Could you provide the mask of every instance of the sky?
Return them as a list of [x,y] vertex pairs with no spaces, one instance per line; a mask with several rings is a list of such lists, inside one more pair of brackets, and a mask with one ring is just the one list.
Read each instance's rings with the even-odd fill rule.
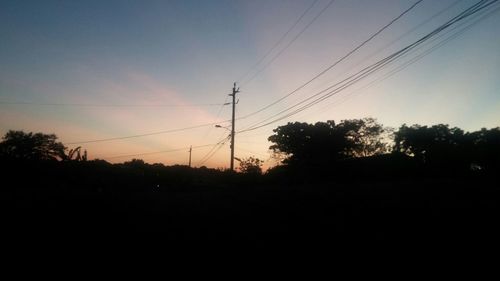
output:
[[89,157],[103,159],[114,163],[139,158],[151,163],[187,165],[192,145],[192,165],[225,168],[229,166],[230,149],[228,143],[217,147],[228,135],[231,115],[230,96],[235,81],[241,91],[237,94],[235,155],[240,159],[252,156],[265,160],[265,168],[274,165],[267,139],[275,128],[288,122],[310,122],[372,117],[387,126],[397,128],[403,124],[431,125],[442,123],[469,131],[500,126],[500,3],[495,3],[483,11],[452,26],[410,53],[306,110],[258,129],[241,132],[336,83],[414,42],[477,2],[472,0],[424,0],[376,36],[328,71],[298,91],[274,104],[347,54],[418,1],[394,0],[302,0],[150,1],[146,0],[54,1],[0,1],[0,134],[4,135],[8,130],[53,133],[69,148],[80,146],[88,151]]

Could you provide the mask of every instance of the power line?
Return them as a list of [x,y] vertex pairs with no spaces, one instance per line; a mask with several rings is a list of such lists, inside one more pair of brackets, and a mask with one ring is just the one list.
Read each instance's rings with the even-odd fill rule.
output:
[[[173,152],[182,151],[190,148],[191,147],[182,147],[184,148],[179,148],[168,150],[151,152],[134,154],[120,155],[116,156],[104,157],[102,158],[110,159],[119,158],[132,157],[149,155],[165,153],[169,153]],[[194,149],[211,146],[215,144],[205,144],[207,145],[192,146],[191,148],[193,149]]]
[[231,122],[231,120],[224,120],[226,121],[208,123],[187,127],[169,130],[155,132],[142,134],[132,135],[127,136],[99,139],[89,140],[74,142],[66,143],[69,145],[78,144],[91,143],[102,142],[118,140],[126,139],[143,137],[148,136],[164,134],[183,131],[200,128],[208,126],[211,126],[222,123]]
[[201,166],[206,160],[205,158],[209,157],[216,147],[222,144],[223,144],[229,140],[230,136],[231,135],[227,135],[227,136],[221,139],[216,143],[213,146],[199,161]]
[[260,58],[242,77],[237,80],[239,82],[245,78],[252,71],[268,57],[275,48],[283,42],[283,41],[287,36],[296,26],[309,11],[319,0],[314,0],[306,9],[300,16],[292,25],[275,43],[265,54],[265,55]]
[[[310,103],[285,116],[271,122],[270,123],[273,123],[295,114],[313,105],[318,102],[322,101],[325,97],[327,98],[332,95],[339,91],[344,89],[351,85],[358,80],[362,79],[367,75],[376,70],[384,66],[392,60],[400,56],[415,46],[424,41],[430,34],[434,35],[438,33],[432,34],[447,24],[444,25],[425,36],[419,40],[386,58],[376,63],[371,65],[341,81],[333,85],[298,103],[254,125],[255,126],[273,118],[323,93],[327,91],[336,86],[341,85],[340,87],[324,95]],[[257,127],[259,128],[268,125],[268,123]],[[345,82],[347,84],[341,84]],[[465,11],[461,13],[462,15]],[[472,9],[473,7],[469,8]],[[451,22],[452,20],[448,21]]]
[[256,111],[244,116],[245,118],[252,116],[261,112],[269,108],[285,99],[294,94],[308,85],[312,82],[320,77],[337,65],[344,60],[350,56],[366,44],[377,36],[391,25],[393,24],[423,1],[424,0],[419,0],[411,6],[389,22],[389,23],[385,25],[367,39],[358,45],[353,49],[332,64],[298,87],[289,93],[268,105]]
[[50,103],[28,102],[24,102],[16,101],[12,102],[4,101],[0,101],[0,105],[16,105],[39,106],[52,106],[75,107],[193,107],[216,106],[222,106],[226,105],[225,103],[221,104],[187,104],[183,105],[179,104],[97,104],[75,103]]
[[[333,87],[333,86],[328,88],[305,100],[295,105],[256,124],[251,128],[240,131],[241,132],[249,131],[264,127],[266,126],[284,119],[296,114],[320,102],[341,91],[388,64],[405,53],[400,51],[397,55],[393,57],[389,60],[385,59],[360,71],[361,72],[368,70],[359,76],[338,88],[305,105],[298,109],[286,115],[264,124],[256,126],[282,113],[287,111],[308,100],[320,94]],[[482,7],[479,7],[477,10],[473,11],[479,3],[468,9],[472,9],[469,14],[463,15],[466,11],[462,12],[461,15],[457,16],[454,20],[458,18],[460,20],[492,4],[498,0],[495,0]],[[334,85],[335,86],[353,77],[352,76]],[[401,51],[407,51],[411,50],[407,47]],[[447,27],[453,23],[443,25]],[[437,29],[441,29],[443,26]],[[377,66],[378,63],[382,63]],[[360,73],[358,73],[353,76],[355,76]],[[438,33],[432,34],[434,35]]]
[[[361,64],[372,59],[376,55],[380,53],[384,50],[393,45],[404,38],[417,30],[426,24],[427,24],[445,12],[465,0],[456,0],[451,4],[442,9],[428,18],[425,19],[420,22],[409,30],[405,32],[389,43],[381,47],[367,56],[361,59],[355,64],[348,68],[344,73],[346,73],[351,70],[357,67]],[[320,85],[319,89],[332,82],[329,81]]]
[[228,136],[220,140],[220,141],[213,145],[213,146],[205,156],[202,157],[200,161],[199,159],[199,166],[202,165],[217,153],[226,143],[230,139],[230,135],[228,135]]
[[220,144],[209,156],[200,163],[200,165],[202,165],[214,156],[226,143],[227,142],[224,142]]
[[224,143],[216,144],[209,152],[209,153],[204,156],[199,162],[198,166],[202,166],[203,165],[217,153],[226,143],[227,142],[222,142]]
[[220,107],[216,116],[217,119],[220,115],[224,106],[227,105],[231,104],[227,102],[227,101],[229,97],[229,96],[226,95],[224,102],[222,103]]
[[227,142],[222,142],[222,143],[215,145],[210,151],[210,153],[206,154],[199,162],[198,166],[202,166],[203,165],[217,153],[226,143]]
[[[292,106],[257,123],[248,128],[241,131],[238,133],[254,130],[274,123],[289,117],[298,113],[322,101],[343,90],[392,62],[398,58],[412,50],[430,38],[444,30],[455,23],[464,19],[484,9],[498,1],[496,0],[489,2],[482,0],[473,5],[431,32],[413,43],[385,58],[369,66],[341,81]],[[290,113],[266,123],[265,122],[302,104],[327,91],[337,86],[338,87]]]
[[[148,136],[164,134],[182,131],[190,130],[204,127],[218,125],[218,124],[231,122],[233,120],[225,120],[221,121],[209,123],[206,123],[198,125],[187,127],[155,132],[142,134],[130,135],[126,136],[109,138],[89,140],[73,142],[65,143],[69,145],[76,144],[93,143],[110,141],[127,139],[134,138],[144,137]],[[238,118],[233,119],[235,120],[241,120],[246,118],[244,117],[240,117]]]
[[[282,49],[269,61],[249,79],[241,83],[241,86],[247,85],[249,83],[262,72],[280,56],[308,29],[326,10],[332,5],[335,0],[331,0],[310,22]],[[422,1],[424,0],[419,0]]]
[[[220,115],[225,105],[229,105],[230,103],[227,102],[227,101],[229,97],[227,94],[223,103],[220,107],[216,116],[215,119],[219,118]],[[212,126],[208,128],[204,136],[205,139],[210,133],[213,128]]]
[[[500,10],[500,7],[483,16],[474,22],[464,27],[458,31],[437,44],[415,57],[414,57],[403,64],[399,66],[377,79],[358,89],[343,97],[343,99],[337,102],[328,105],[321,110],[321,112],[328,110],[331,106],[339,105],[345,102],[350,98],[357,92],[360,92],[372,87],[377,84],[391,77],[405,69],[446,44],[460,36],[473,26],[487,18]],[[435,39],[439,39],[462,26],[458,26]],[[357,93],[356,95],[361,94]]]

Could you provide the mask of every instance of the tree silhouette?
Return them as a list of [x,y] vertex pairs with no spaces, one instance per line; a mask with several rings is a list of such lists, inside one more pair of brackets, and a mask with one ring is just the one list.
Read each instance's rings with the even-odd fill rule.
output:
[[142,168],[147,165],[146,164],[144,161],[145,160],[139,159],[133,158],[133,159],[129,161],[126,161],[122,164],[125,166],[127,166],[137,168]]
[[385,128],[373,118],[365,118],[361,119],[344,120],[336,126],[345,134],[346,138],[352,141],[353,145],[344,152],[351,157],[366,157],[383,154],[389,152],[390,148],[386,142],[389,138],[391,130],[390,128]]
[[6,158],[24,160],[62,160],[67,158],[65,154],[65,147],[61,142],[57,142],[57,138],[55,134],[31,133],[26,133],[22,131],[9,130],[3,138],[3,140],[0,144],[0,156]]
[[326,164],[343,159],[357,157],[364,157],[386,153],[388,150],[388,145],[384,141],[384,135],[388,130],[386,129],[373,118],[367,118],[363,119],[343,120],[337,125],[332,119],[326,122],[318,122],[314,124],[302,123],[296,122],[281,126],[274,130],[274,134],[267,139],[275,144],[269,148],[274,152],[285,156],[284,163],[289,164],[299,163],[307,165],[312,164]]
[[302,165],[319,164],[325,164],[343,157],[346,149],[352,147],[352,142],[346,139],[344,134],[340,133],[336,128],[334,120],[325,122],[319,122],[315,124],[301,123],[297,122],[278,127],[277,129],[273,130],[275,134],[269,137],[268,140],[274,143],[270,148],[273,152],[283,154],[286,156],[283,162],[287,164],[298,164]]
[[489,129],[483,128],[479,131],[470,133],[465,136],[467,140],[466,149],[466,153],[472,166],[473,164],[476,168],[497,171],[500,169],[500,127]]
[[409,127],[404,123],[395,134],[395,145],[394,150],[413,157],[422,163],[433,166],[443,166],[457,165],[465,161],[464,156],[465,140],[464,131],[455,127],[450,129],[448,125],[439,124],[429,127],[425,126],[415,125]]
[[254,157],[247,157],[249,158],[244,158],[239,161],[240,165],[239,169],[241,173],[258,175],[262,174],[262,166],[264,161]]

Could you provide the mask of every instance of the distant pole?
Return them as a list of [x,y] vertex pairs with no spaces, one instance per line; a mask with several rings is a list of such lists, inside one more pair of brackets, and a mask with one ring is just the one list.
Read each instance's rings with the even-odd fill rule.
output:
[[232,119],[231,138],[231,144],[230,146],[231,150],[230,167],[231,171],[234,171],[234,153],[235,145],[234,147],[235,137],[235,113],[236,97],[236,93],[238,93],[240,88],[236,88],[236,83],[234,83],[232,94],[229,95],[232,96]]
[[192,150],[192,146],[190,146],[189,155],[189,167],[191,167],[191,158]]

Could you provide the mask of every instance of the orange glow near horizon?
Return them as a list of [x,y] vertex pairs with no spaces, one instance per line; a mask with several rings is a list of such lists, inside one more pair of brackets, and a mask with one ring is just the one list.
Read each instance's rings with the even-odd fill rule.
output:
[[[424,1],[343,61],[295,92],[293,91],[332,65],[416,2],[393,0],[371,1],[336,1],[314,20],[331,1],[318,0],[297,25],[292,25],[313,2],[307,0],[266,2],[266,9],[257,1],[178,1],[104,4],[90,0],[61,6],[48,3],[6,4],[0,11],[0,135],[12,130],[56,134],[61,142],[70,148],[80,146],[88,151],[89,159],[100,158],[116,164],[138,157],[149,163],[188,165],[190,145],[194,147],[192,157],[192,165],[219,168],[229,168],[229,146],[228,142],[206,161],[202,161],[229,132],[213,125],[228,126],[232,107],[227,105],[234,81],[240,88],[236,110],[236,132],[280,117],[302,106],[297,104],[416,41],[475,3],[475,0]],[[384,125],[397,128],[404,123],[428,125],[443,123],[469,131],[500,126],[500,70],[499,3],[494,3],[488,11],[429,42],[384,68],[311,107],[262,128],[236,134],[236,156],[240,158],[255,157],[265,161],[264,169],[277,164],[270,158],[268,138],[276,127],[295,121],[313,123],[319,121],[373,117]],[[200,128],[101,142],[77,143],[92,140],[124,137],[193,127],[201,124],[211,124]],[[284,40],[273,49],[273,45],[285,34]],[[254,80],[244,81],[254,75]]]

